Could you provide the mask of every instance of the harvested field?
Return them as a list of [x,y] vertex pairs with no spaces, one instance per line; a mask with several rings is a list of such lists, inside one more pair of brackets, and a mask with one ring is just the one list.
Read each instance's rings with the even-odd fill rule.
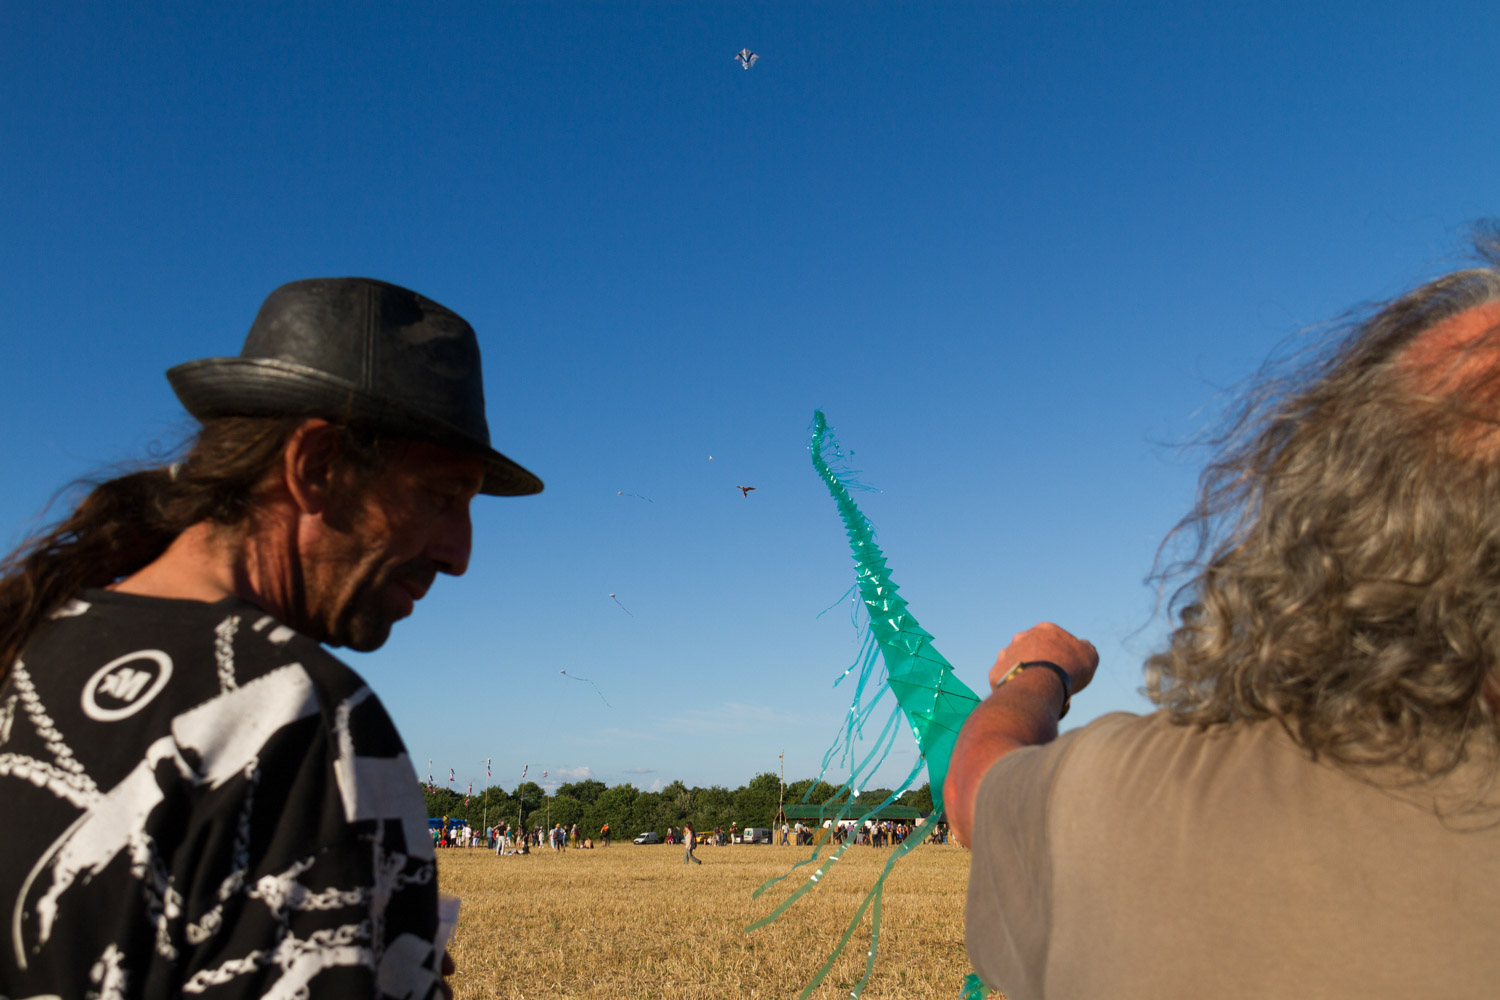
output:
[[[747,935],[742,928],[767,913],[820,866],[806,865],[754,901],[750,895],[765,879],[782,875],[811,852],[808,848],[750,845],[698,848],[702,866],[683,866],[680,846],[618,844],[603,850],[540,851],[528,857],[498,857],[482,849],[438,851],[440,889],[464,900],[450,949],[459,970],[452,981],[457,1000],[503,997],[519,1000],[649,998],[656,1000],[782,1000],[795,997],[823,963],[891,852],[851,846],[816,888],[769,926]],[[870,1000],[954,1000],[969,969],[963,948],[962,917],[970,854],[960,847],[926,845],[897,864],[885,887],[876,972],[862,995]],[[869,935],[869,915],[814,998],[845,997],[863,973]]]

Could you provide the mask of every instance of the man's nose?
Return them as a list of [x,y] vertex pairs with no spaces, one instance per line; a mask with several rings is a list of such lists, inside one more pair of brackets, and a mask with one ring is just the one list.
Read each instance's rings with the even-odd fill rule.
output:
[[444,516],[441,520],[429,546],[428,555],[442,573],[458,576],[466,571],[472,551],[472,527],[468,502],[464,502],[462,507]]

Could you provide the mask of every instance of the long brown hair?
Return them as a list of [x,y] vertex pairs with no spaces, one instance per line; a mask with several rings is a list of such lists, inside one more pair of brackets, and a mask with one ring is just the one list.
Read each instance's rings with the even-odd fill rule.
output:
[[1278,719],[1307,750],[1345,765],[1401,764],[1424,776],[1442,774],[1461,763],[1476,734],[1496,745],[1500,729],[1481,692],[1500,666],[1500,449],[1492,441],[1500,422],[1495,385],[1500,376],[1500,331],[1480,329],[1444,369],[1480,369],[1488,378],[1415,378],[1407,349],[1418,336],[1446,320],[1500,299],[1500,270],[1493,266],[1454,272],[1393,301],[1362,322],[1353,323],[1330,351],[1292,377],[1264,377],[1233,418],[1219,456],[1202,474],[1197,505],[1174,531],[1192,538],[1191,578],[1172,599],[1178,622],[1167,649],[1147,659],[1146,693],[1177,722],[1205,726],[1257,719]]
[[[229,530],[244,528],[259,504],[290,437],[304,421],[299,417],[267,418],[226,417],[206,422],[179,462],[148,466],[96,483],[71,513],[17,548],[0,565],[0,682],[4,681],[32,632],[54,611],[85,588],[101,587],[139,570],[160,556],[184,529],[204,521]],[[377,468],[381,457],[377,436],[367,430],[343,428],[339,461],[364,471]]]

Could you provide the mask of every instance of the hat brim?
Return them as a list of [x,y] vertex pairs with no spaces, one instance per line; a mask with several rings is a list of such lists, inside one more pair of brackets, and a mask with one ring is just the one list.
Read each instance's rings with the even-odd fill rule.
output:
[[486,464],[481,494],[516,497],[542,492],[543,484],[539,478],[480,439],[396,401],[376,397],[345,380],[310,367],[278,359],[248,358],[208,358],[177,365],[166,372],[170,385],[188,412],[200,421],[225,416],[276,417],[315,417],[370,425],[389,432],[480,456]]

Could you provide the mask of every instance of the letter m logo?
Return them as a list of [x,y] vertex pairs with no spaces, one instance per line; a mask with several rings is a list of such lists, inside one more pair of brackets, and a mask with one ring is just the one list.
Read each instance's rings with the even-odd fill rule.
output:
[[152,671],[134,670],[127,667],[114,672],[103,679],[100,685],[101,692],[111,695],[125,702],[133,701],[152,677]]

